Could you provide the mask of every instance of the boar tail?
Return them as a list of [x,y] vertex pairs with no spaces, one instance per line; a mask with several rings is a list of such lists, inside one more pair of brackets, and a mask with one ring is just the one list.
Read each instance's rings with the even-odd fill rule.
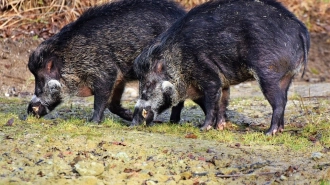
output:
[[300,34],[300,36],[303,42],[304,58],[304,62],[303,66],[304,64],[303,72],[301,77],[302,79],[305,73],[305,71],[307,64],[308,57],[309,43],[310,45],[309,40],[309,34],[307,33],[306,35],[302,34]]

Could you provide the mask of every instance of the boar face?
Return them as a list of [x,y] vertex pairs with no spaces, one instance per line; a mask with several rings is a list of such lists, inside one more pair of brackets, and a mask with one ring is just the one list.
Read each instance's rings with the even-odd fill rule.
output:
[[157,115],[161,113],[168,108],[172,106],[175,93],[175,87],[171,82],[164,80],[156,74],[147,75],[146,79],[140,80],[140,98],[136,104],[135,109],[133,115],[133,125],[137,125],[142,123],[145,119],[147,125],[150,125],[153,120],[157,117]]
[[45,115],[55,108],[55,107],[61,103],[62,99],[61,94],[62,90],[62,86],[60,82],[59,83],[60,77],[60,65],[57,58],[53,56],[46,59],[40,53],[40,48],[39,48],[30,56],[28,65],[29,69],[35,78],[35,93],[30,102],[28,106],[28,113],[40,117]]

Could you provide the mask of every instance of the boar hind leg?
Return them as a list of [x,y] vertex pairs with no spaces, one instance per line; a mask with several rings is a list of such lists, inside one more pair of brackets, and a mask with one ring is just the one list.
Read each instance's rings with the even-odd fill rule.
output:
[[206,114],[204,123],[203,125],[200,129],[201,131],[208,130],[215,126],[215,124],[218,114],[217,116],[219,109],[219,102],[218,104],[221,94],[221,93],[219,90],[219,88],[212,87],[211,90],[206,91],[204,97],[205,102],[204,102]]
[[284,113],[287,101],[287,92],[290,85],[292,79],[292,75],[285,75],[284,77],[279,80],[270,81],[266,82],[261,82],[260,86],[261,86],[263,93],[268,101],[272,107],[273,112],[271,122],[270,128],[266,131],[265,135],[273,135],[277,133],[275,132],[282,132],[284,128]]
[[108,108],[113,113],[128,121],[132,121],[133,115],[131,111],[122,107],[121,102],[122,95],[124,91],[125,87],[125,81],[123,80],[118,80],[115,85],[114,89],[113,89],[111,97],[111,101]]
[[227,116],[226,118],[226,112],[228,104],[229,104],[230,89],[229,87],[227,88],[223,88],[222,91],[220,102],[218,115],[217,120],[217,122],[216,129],[221,130],[223,130],[225,128]]

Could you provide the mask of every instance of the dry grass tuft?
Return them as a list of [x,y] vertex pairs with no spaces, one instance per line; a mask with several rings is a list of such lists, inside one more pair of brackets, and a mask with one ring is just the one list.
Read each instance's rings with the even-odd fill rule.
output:
[[330,33],[330,1],[328,0],[278,0],[281,2],[291,11],[302,21],[303,21],[311,32],[315,32],[322,33],[326,32]]
[[[56,33],[65,25],[75,20],[83,12],[88,8],[112,1],[110,0],[76,0],[72,1],[68,0],[0,0],[0,26],[0,38],[18,38],[26,36],[36,36],[46,38]],[[311,32],[330,32],[330,0],[278,0],[281,2],[290,10],[294,12],[299,19],[303,21]],[[188,10],[197,5],[205,2],[208,0],[176,0]]]
[[19,37],[22,35],[28,35],[35,36],[35,35],[46,38],[56,33],[65,25],[74,20],[79,16],[87,9],[91,7],[105,3],[110,1],[102,0],[93,0],[89,1],[85,0],[77,0],[73,1],[65,0],[42,0],[44,1],[36,0],[0,0],[0,12],[2,15],[0,18],[0,37]]

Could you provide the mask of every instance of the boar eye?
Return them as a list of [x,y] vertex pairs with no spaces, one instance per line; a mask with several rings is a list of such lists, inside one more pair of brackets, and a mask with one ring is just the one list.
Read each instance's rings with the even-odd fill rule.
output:
[[141,98],[143,100],[147,100],[147,96],[146,93],[142,93]]
[[42,89],[38,87],[37,86],[35,94],[38,96],[38,95],[42,94]]

